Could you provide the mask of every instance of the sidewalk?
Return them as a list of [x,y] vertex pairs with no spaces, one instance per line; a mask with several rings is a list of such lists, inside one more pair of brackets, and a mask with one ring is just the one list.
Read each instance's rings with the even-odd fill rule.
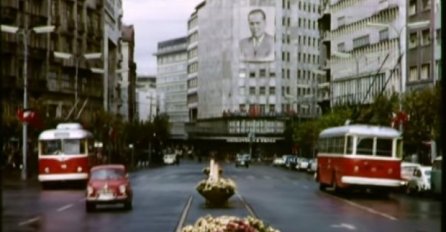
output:
[[1,169],[2,186],[0,187],[24,187],[28,186],[32,184],[36,184],[38,183],[37,179],[37,175],[33,174],[35,175],[28,176],[26,180],[22,180],[21,177],[21,170],[17,169]]

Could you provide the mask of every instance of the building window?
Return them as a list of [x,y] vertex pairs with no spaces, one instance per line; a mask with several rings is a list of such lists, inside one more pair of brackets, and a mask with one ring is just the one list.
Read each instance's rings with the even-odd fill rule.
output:
[[381,29],[379,33],[380,41],[388,40],[389,38],[389,30],[390,29],[386,28],[382,30]]
[[418,71],[416,66],[412,66],[414,67],[410,67],[409,72],[409,82],[413,82],[418,80]]
[[429,45],[431,41],[429,40],[431,40],[430,35],[430,30],[428,29],[426,29],[422,31],[422,36],[421,45],[424,46]]
[[269,106],[269,112],[275,112],[275,105],[271,104]]
[[411,34],[410,32],[409,39],[409,47],[408,45],[409,49],[410,49],[414,48],[418,46],[418,43],[417,32],[412,32]]
[[249,90],[250,95],[255,95],[256,94],[256,90],[255,87],[250,87]]
[[427,64],[423,64],[421,67],[420,78],[421,80],[425,80],[430,79],[430,65],[428,62]]
[[338,51],[340,52],[344,52],[345,50],[345,44],[346,43],[342,42],[338,44],[337,47]]
[[261,88],[260,86],[259,93],[261,95],[265,95],[266,93],[266,89],[263,85]]
[[240,91],[240,95],[243,96],[246,94],[245,91],[245,87],[240,87],[239,89]]
[[369,35],[363,35],[365,36],[358,37],[354,39],[353,40],[353,49],[359,48],[369,45],[370,43]]
[[270,75],[269,76],[273,78],[275,77],[275,72],[270,72]]
[[437,29],[436,32],[436,41],[437,45],[440,45],[441,43],[441,29]]
[[256,74],[255,76],[255,72],[251,72],[249,73],[250,77],[251,78],[255,78]]
[[259,74],[260,77],[266,77],[266,70],[264,69],[260,69]]
[[422,0],[423,8],[423,10],[426,10],[431,9],[431,0]]
[[239,107],[240,112],[246,112],[246,106],[244,104],[240,104]]
[[269,95],[275,95],[275,87],[269,87]]
[[417,10],[417,0],[410,0],[408,12],[409,17],[410,16],[415,15]]

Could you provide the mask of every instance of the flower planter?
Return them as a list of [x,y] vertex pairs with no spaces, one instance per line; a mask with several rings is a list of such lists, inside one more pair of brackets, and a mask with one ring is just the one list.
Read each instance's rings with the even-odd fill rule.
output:
[[233,216],[225,216],[214,217],[207,215],[208,216],[201,217],[196,221],[194,225],[189,225],[181,229],[182,232],[210,231],[222,231],[233,232],[237,231],[252,232],[281,232],[268,225],[259,219],[255,218],[249,216],[245,218],[241,218]]
[[214,207],[224,206],[228,202],[229,198],[233,196],[235,192],[235,184],[232,180],[228,179],[221,178],[218,180],[212,181],[208,180],[204,180],[199,183],[196,188],[200,195],[204,197],[206,201],[206,205]]

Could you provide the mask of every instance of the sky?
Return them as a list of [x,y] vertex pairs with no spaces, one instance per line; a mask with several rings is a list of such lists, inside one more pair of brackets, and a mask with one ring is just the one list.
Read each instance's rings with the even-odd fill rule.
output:
[[197,5],[204,0],[123,0],[123,23],[127,25],[133,25],[135,30],[135,58],[137,65],[137,75],[156,75],[156,60],[154,54],[157,49],[157,45],[159,42],[185,36],[187,35],[187,21]]

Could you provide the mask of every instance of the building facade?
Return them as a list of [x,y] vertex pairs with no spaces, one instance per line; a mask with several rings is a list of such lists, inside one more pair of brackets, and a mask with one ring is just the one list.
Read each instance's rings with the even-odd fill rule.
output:
[[169,117],[171,138],[176,139],[186,139],[187,135],[185,129],[185,124],[189,121],[187,101],[187,37],[178,38],[169,40],[158,43],[158,47],[156,55],[157,59],[157,91],[159,95],[160,103],[160,113],[166,113]]
[[158,102],[156,84],[156,76],[139,76],[136,80],[136,116],[138,121],[152,121],[158,113]]
[[[285,121],[294,117],[305,118],[317,117],[321,112],[318,102],[320,79],[318,72],[319,64],[319,31],[317,25],[319,2],[315,0],[307,0],[298,2],[289,0],[277,1],[270,0],[214,1],[208,0],[199,4],[188,20],[188,35],[189,39],[188,52],[188,103],[191,122],[187,128],[189,136],[194,139],[209,140],[232,146],[232,150],[246,149],[248,144],[257,143],[260,150],[275,142],[284,141]],[[252,44],[255,29],[250,24],[250,17],[261,16],[264,32],[259,45]]]
[[439,64],[441,44],[440,45],[441,38],[440,31],[441,27],[440,16],[440,6],[438,1],[432,0],[410,0],[407,11],[408,23],[429,22],[429,23],[421,27],[413,29],[408,29],[408,45],[407,68],[408,77],[407,84],[407,90],[414,90],[435,85],[438,80],[439,68],[441,67]]
[[123,25],[121,31],[122,29],[122,36],[120,42],[120,46],[122,58],[119,63],[120,68],[121,72],[117,74],[119,77],[119,84],[120,90],[118,96],[120,96],[120,101],[118,104],[119,114],[127,121],[132,121],[136,119],[135,114],[136,108],[135,110],[136,100],[135,96],[136,76],[136,64],[134,60],[135,39],[134,32],[135,34],[133,25]]

